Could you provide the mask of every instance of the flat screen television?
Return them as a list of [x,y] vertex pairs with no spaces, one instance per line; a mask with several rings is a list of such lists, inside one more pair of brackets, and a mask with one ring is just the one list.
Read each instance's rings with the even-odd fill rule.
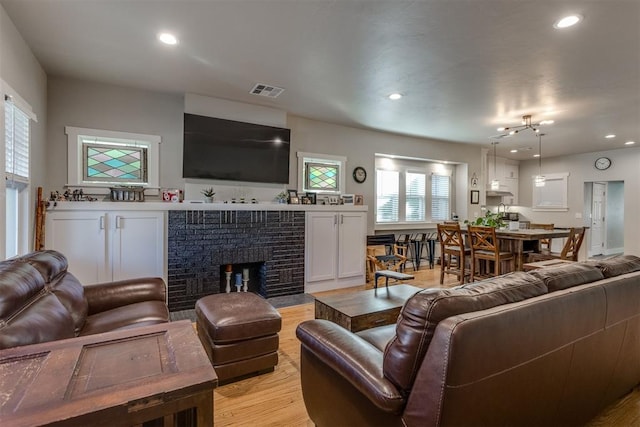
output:
[[183,178],[194,178],[269,183],[289,183],[290,129],[234,121],[185,113],[184,117]]

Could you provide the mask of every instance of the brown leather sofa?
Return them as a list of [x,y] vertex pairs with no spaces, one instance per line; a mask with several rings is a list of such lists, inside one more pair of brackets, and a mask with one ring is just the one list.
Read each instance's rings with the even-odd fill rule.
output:
[[84,286],[67,270],[68,264],[63,254],[52,250],[44,250],[0,262],[0,349],[44,342],[135,327],[169,322],[169,313],[166,301],[166,286],[162,278],[143,278]]
[[310,417],[317,426],[347,425],[352,426],[559,426],[582,425],[609,404],[627,393],[640,383],[640,257],[623,256],[604,261],[574,264],[506,275],[449,289],[424,289],[406,301],[396,324],[353,333],[325,320],[313,320],[301,323],[296,330],[301,343],[301,382],[305,404]]

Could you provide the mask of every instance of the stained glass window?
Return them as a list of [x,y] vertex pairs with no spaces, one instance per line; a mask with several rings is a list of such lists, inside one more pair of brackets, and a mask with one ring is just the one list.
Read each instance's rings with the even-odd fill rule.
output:
[[329,190],[334,191],[338,189],[338,175],[339,169],[338,165],[330,164],[306,163],[307,172],[306,175],[306,184],[305,188],[312,190]]
[[103,182],[136,183],[141,183],[146,182],[146,148],[126,145],[89,143],[84,142],[83,145],[83,154],[84,165],[83,172],[85,181]]

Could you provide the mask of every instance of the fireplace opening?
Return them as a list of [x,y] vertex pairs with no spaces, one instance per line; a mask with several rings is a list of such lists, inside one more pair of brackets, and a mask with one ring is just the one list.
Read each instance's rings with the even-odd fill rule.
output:
[[242,292],[246,291],[255,293],[265,298],[267,297],[266,286],[267,269],[266,262],[254,262],[250,263],[243,263],[220,265],[220,293],[229,292]]

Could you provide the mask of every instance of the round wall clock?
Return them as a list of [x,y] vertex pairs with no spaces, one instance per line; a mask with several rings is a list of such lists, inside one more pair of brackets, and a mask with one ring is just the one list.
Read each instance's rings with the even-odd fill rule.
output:
[[594,165],[596,169],[600,170],[604,170],[608,169],[611,165],[611,161],[609,158],[605,157],[601,157],[597,159],[596,158]]
[[353,177],[355,181],[359,183],[363,183],[366,180],[367,174],[366,170],[362,167],[359,166],[353,169]]

